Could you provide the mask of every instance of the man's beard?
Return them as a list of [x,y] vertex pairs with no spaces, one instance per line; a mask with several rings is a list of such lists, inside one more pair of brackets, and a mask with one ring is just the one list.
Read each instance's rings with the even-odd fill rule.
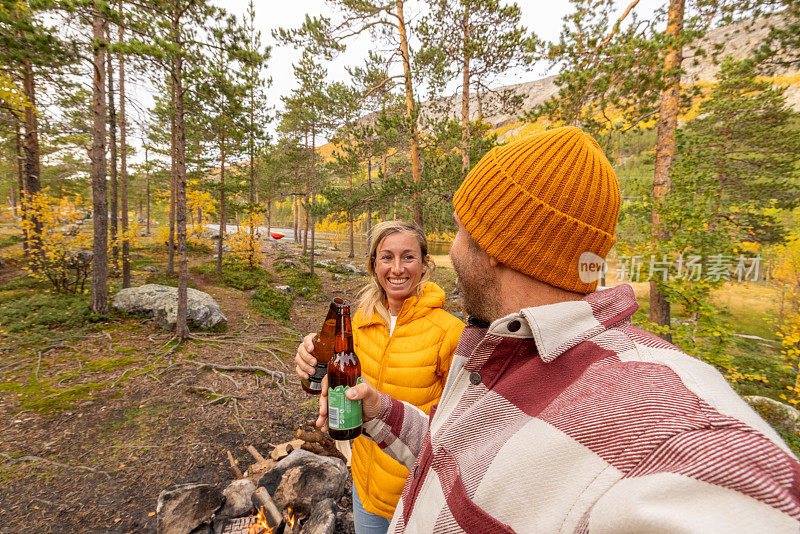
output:
[[462,293],[462,306],[466,315],[489,323],[501,316],[500,293],[499,284],[489,269],[470,258],[463,263],[455,258],[451,258],[457,277],[457,285]]

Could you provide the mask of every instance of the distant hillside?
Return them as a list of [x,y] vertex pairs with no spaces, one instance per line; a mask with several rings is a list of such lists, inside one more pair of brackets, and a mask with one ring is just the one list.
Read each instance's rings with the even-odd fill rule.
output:
[[[738,23],[712,30],[696,45],[687,46],[682,66],[686,72],[682,79],[682,83],[689,85],[712,82],[719,68],[712,59],[712,53],[718,45],[723,46],[719,58],[729,55],[739,58],[747,57],[753,48],[761,42],[769,31],[770,25],[780,26],[784,23],[782,18],[776,15]],[[484,121],[503,131],[499,132],[501,136],[518,135],[520,126],[518,116],[531,109],[557,94],[558,90],[554,83],[555,75],[540,79],[502,87],[497,90],[509,90],[522,97],[522,106],[520,111],[513,114],[490,111],[497,106],[490,101],[484,104]],[[460,118],[460,94],[423,103],[421,113],[425,116],[441,117],[447,115],[456,118]],[[786,94],[788,102],[796,109],[800,110],[800,71],[794,70],[775,73],[777,83],[788,86]],[[473,99],[470,106],[472,120],[478,119],[478,99]],[[701,56],[694,51],[700,48],[707,53]],[[502,128],[516,124],[516,128]]]

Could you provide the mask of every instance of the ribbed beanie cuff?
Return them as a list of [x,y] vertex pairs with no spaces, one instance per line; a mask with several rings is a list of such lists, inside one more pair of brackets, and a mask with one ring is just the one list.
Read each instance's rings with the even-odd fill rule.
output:
[[614,233],[621,202],[618,182],[610,164],[593,138],[573,126],[543,132],[491,150],[470,172],[454,197],[455,211],[465,228],[482,249],[509,267],[548,284],[575,292],[588,293],[596,289],[599,272],[587,265],[587,260],[603,260],[615,241]]

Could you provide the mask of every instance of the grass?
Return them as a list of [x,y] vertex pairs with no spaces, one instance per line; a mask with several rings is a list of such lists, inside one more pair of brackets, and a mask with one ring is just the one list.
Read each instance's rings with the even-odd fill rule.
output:
[[52,288],[52,284],[48,281],[35,278],[29,274],[23,274],[12,279],[0,286],[0,290],[38,289]]
[[23,239],[21,235],[17,234],[10,235],[5,235],[0,237],[0,248],[2,248],[15,244],[22,242]]
[[74,294],[60,294],[44,292],[17,293],[3,297],[0,301],[0,328],[12,333],[48,332],[53,329],[65,329],[78,328],[84,326],[92,320],[88,299],[88,295]]
[[284,322],[289,321],[290,312],[293,302],[293,296],[280,292],[269,286],[258,288],[251,298],[251,305],[260,314],[271,317]]
[[[145,280],[145,284],[156,284],[174,287],[178,287],[178,273],[171,274],[158,272],[156,273],[152,273],[147,276]],[[198,287],[190,280],[187,281],[187,286],[194,289]]]
[[295,267],[293,263],[282,261],[276,261],[274,265],[277,273],[282,279],[285,284],[290,286],[297,294],[305,298],[309,298],[321,294],[321,284],[318,276],[300,268]]
[[206,277],[213,283],[241,290],[250,290],[264,286],[272,281],[272,274],[264,268],[257,266],[252,269],[247,265],[240,262],[230,261],[224,261],[221,272],[216,271],[216,264],[213,260],[191,268],[191,271]]

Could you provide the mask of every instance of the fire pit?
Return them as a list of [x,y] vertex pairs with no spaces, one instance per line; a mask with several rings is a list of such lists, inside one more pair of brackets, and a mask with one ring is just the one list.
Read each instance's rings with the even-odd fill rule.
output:
[[[294,450],[279,461],[264,458],[252,447],[247,447],[256,462],[242,474],[229,454],[231,464],[238,477],[222,491],[208,484],[190,484],[174,487],[161,493],[157,506],[158,532],[163,534],[327,534],[352,532],[352,517],[349,473],[344,461],[339,458],[322,456],[302,449]],[[283,443],[282,449],[279,455],[285,454],[287,448]]]

